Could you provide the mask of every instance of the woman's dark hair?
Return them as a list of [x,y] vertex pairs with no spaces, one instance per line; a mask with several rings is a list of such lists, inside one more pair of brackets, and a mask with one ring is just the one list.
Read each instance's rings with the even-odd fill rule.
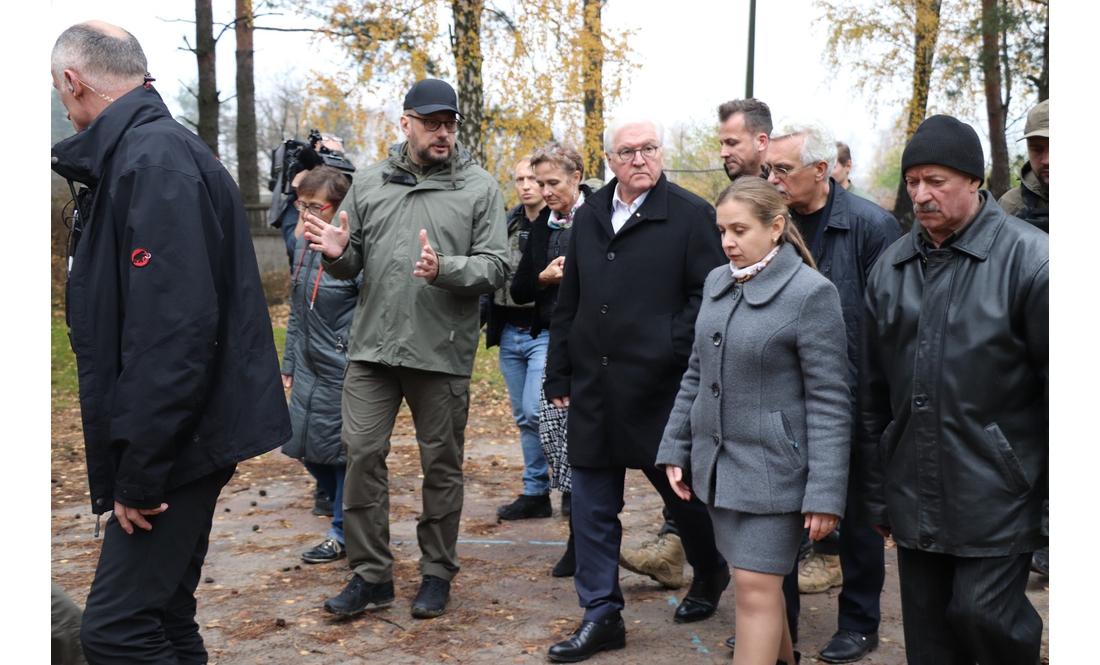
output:
[[561,142],[553,142],[536,150],[530,161],[530,165],[533,170],[537,164],[550,163],[561,169],[567,174],[580,172],[580,180],[584,179],[584,168],[583,159],[577,150],[568,144]]
[[321,196],[336,206],[341,203],[350,188],[350,184],[347,178],[341,171],[329,166],[319,166],[309,171],[298,184],[297,189],[298,196]]
[[812,268],[816,269],[816,265],[799,231],[792,221],[786,204],[776,188],[761,178],[746,176],[737,179],[720,193],[715,204],[716,208],[729,201],[736,201],[747,205],[752,215],[763,225],[770,225],[777,215],[785,219],[784,229],[778,243],[791,243],[799,253],[804,263]]

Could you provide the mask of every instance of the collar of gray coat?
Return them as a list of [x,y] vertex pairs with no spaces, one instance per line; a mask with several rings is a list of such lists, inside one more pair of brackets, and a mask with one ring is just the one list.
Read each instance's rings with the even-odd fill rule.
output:
[[[771,260],[767,266],[750,279],[740,284],[745,301],[754,306],[764,305],[776,296],[796,274],[803,262],[797,250],[790,243],[785,243],[778,254]],[[727,264],[711,287],[708,294],[713,299],[718,299],[737,283]]]

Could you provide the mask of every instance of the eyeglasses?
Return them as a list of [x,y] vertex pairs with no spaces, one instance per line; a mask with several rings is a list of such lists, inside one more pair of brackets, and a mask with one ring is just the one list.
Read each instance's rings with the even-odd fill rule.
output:
[[461,120],[456,119],[444,121],[423,117],[411,114],[405,114],[409,117],[419,120],[423,124],[425,131],[432,132],[438,131],[441,126],[445,126],[447,133],[457,133],[458,127],[462,124]]
[[302,212],[306,212],[315,216],[320,216],[321,213],[327,209],[333,207],[334,204],[328,204],[324,206],[315,205],[306,205],[302,200],[297,200],[293,203],[296,209]]
[[636,154],[640,153],[646,161],[650,161],[655,158],[661,147],[649,145],[642,148],[636,149],[626,149],[620,150],[614,153],[622,163],[629,163],[633,161]]
[[807,164],[794,168],[785,168],[770,164],[765,164],[765,167],[780,180],[785,180],[790,174],[800,170],[814,166],[816,162],[814,163]]

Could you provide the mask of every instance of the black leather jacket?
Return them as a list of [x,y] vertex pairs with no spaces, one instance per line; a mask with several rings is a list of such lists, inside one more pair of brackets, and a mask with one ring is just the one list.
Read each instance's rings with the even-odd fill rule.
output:
[[1043,503],[1048,491],[1048,235],[1005,213],[988,192],[982,191],[983,203],[977,216],[954,243],[940,249],[925,246],[915,229],[881,255],[867,285],[862,330],[857,416],[857,463],[862,468],[861,517],[870,523],[888,525],[898,546],[959,556],[1002,556],[1033,551],[1048,544],[1040,529]]

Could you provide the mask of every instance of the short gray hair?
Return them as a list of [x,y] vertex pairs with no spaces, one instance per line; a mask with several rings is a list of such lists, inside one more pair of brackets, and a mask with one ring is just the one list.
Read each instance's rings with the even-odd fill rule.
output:
[[127,37],[117,37],[87,23],[81,23],[68,28],[56,40],[51,57],[51,68],[59,83],[64,80],[64,70],[71,69],[77,72],[85,82],[98,88],[100,92],[109,91],[113,92],[128,91],[144,83],[144,77],[147,71],[147,59],[137,39],[129,32],[118,28]]
[[604,134],[604,148],[605,152],[609,153],[613,152],[613,144],[615,136],[620,130],[629,125],[640,124],[646,124],[650,125],[654,128],[659,145],[663,143],[664,129],[661,123],[655,119],[638,116],[624,116],[612,119],[605,129]]
[[802,166],[820,161],[826,161],[828,165],[827,173],[832,171],[837,161],[837,149],[835,137],[829,129],[817,119],[809,118],[784,118],[775,127],[771,133],[770,140],[774,141],[786,137],[803,137],[804,141],[801,151]]

